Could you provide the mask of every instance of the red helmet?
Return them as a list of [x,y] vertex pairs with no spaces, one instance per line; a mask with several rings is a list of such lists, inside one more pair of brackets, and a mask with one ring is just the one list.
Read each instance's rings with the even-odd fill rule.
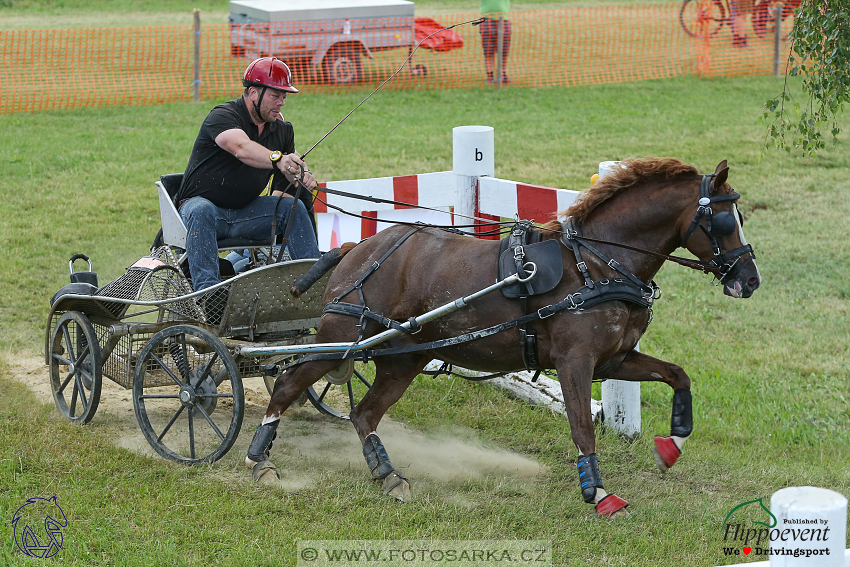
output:
[[299,93],[298,89],[292,86],[292,75],[290,69],[285,63],[274,57],[262,57],[249,64],[245,71],[242,82],[244,87],[255,86],[261,86],[292,93]]

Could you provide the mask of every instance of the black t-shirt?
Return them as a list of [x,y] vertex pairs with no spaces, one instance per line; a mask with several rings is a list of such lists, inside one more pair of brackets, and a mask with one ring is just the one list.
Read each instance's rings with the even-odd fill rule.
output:
[[267,185],[272,174],[276,174],[272,189],[285,191],[290,184],[281,173],[270,169],[258,169],[245,164],[215,143],[215,138],[224,131],[232,129],[242,129],[249,138],[272,151],[277,149],[285,154],[294,153],[294,132],[291,123],[281,119],[265,125],[262,135],[258,137],[258,127],[253,122],[243,99],[239,98],[217,106],[208,114],[201,127],[188,162],[182,183],[176,198],[177,202],[196,196],[202,196],[220,208],[237,209],[245,207],[259,195]]

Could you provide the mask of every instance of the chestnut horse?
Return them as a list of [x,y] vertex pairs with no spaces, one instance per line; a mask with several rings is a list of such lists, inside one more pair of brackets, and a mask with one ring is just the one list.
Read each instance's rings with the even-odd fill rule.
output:
[[[591,410],[592,380],[663,381],[674,390],[670,437],[655,437],[655,461],[663,471],[673,465],[692,429],[690,379],[681,367],[633,350],[651,319],[651,304],[657,289],[652,281],[668,255],[682,245],[700,260],[695,267],[716,272],[727,296],[749,298],[762,282],[751,246],[746,244],[735,202],[739,196],[726,182],[728,169],[724,160],[712,175],[701,176],[695,168],[671,157],[623,161],[622,167],[582,193],[575,204],[565,212],[571,224],[554,221],[540,227],[543,240],[558,238],[564,269],[560,283],[551,291],[529,297],[527,314],[538,312],[542,318],[535,321],[540,367],[557,370],[572,435],[579,454],[577,464],[582,495],[604,517],[620,511],[628,502],[604,490],[599,471]],[[387,329],[372,319],[328,309],[328,304],[367,305],[370,312],[399,323],[494,284],[499,243],[472,238],[428,227],[410,235],[410,227],[395,226],[348,249],[330,278],[324,298],[326,309],[317,328],[316,343],[351,343]],[[351,411],[350,419],[360,438],[373,479],[383,481],[384,493],[404,501],[411,496],[408,480],[394,468],[376,432],[382,416],[400,397],[428,362],[436,358],[472,370],[486,372],[516,371],[526,369],[516,331],[505,331],[462,343],[417,350],[416,346],[488,328],[521,317],[520,301],[493,292],[413,333],[398,335],[381,346],[407,352],[375,357],[376,375],[371,389]],[[340,355],[334,361],[315,355],[279,374],[266,414],[249,448],[246,465],[253,469],[255,480],[278,472],[267,459],[280,416],[308,387],[340,364]],[[580,305],[576,289],[589,298],[591,291],[615,286],[630,287],[634,297],[617,296],[592,306]],[[356,288],[358,280],[380,259],[381,264]]]

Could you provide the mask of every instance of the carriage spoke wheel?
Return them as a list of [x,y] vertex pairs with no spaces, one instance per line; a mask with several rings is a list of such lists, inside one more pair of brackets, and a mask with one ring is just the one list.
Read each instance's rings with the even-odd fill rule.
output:
[[63,314],[57,322],[52,334],[49,369],[52,393],[57,407],[61,414],[77,425],[87,423],[94,417],[99,403],[102,379],[102,359],[100,347],[93,327],[84,314],[74,311],[70,311]]
[[[337,369],[319,380],[306,390],[307,398],[319,412],[341,419],[348,420],[350,412],[365,395],[371,387],[371,384],[355,366],[353,359],[348,359]],[[350,375],[346,380],[344,375],[348,373],[344,367],[346,364],[350,364]]]
[[[164,458],[187,464],[217,461],[230,449],[239,433],[244,415],[244,397],[241,379],[237,366],[229,351],[217,337],[204,329],[187,325],[177,325],[165,329],[155,334],[141,350],[133,377],[133,399],[136,416],[141,430],[155,451]],[[145,381],[149,379],[169,382],[166,386],[146,387]]]
[[[302,405],[308,401],[321,413],[348,421],[350,412],[365,395],[371,387],[371,383],[355,366],[353,359],[347,359],[339,367],[312,385],[295,401],[293,405]],[[272,395],[274,387],[275,377],[265,376],[264,380],[268,393]],[[281,363],[288,362],[291,358],[281,359]]]

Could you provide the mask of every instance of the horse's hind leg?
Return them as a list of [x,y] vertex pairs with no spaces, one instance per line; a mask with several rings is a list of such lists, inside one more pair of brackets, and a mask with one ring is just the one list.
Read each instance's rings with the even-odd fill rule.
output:
[[351,421],[363,444],[363,453],[373,480],[382,482],[383,493],[401,501],[408,501],[411,497],[410,483],[405,476],[394,467],[376,431],[381,418],[392,405],[399,400],[414,378],[430,358],[410,355],[376,359],[376,378],[369,391],[351,412]]
[[247,453],[245,461],[246,466],[252,470],[252,477],[255,482],[269,482],[280,477],[275,466],[269,459],[273,441],[276,437],[276,432],[282,413],[311,385],[339,364],[339,361],[322,361],[303,364],[295,367],[279,375],[275,382],[273,393],[266,413],[261,423],[257,428]]
[[655,436],[653,450],[655,462],[661,472],[665,472],[673,466],[681,454],[682,448],[693,429],[691,387],[690,379],[681,367],[674,364],[662,361],[633,350],[626,358],[618,370],[609,378],[632,381],[664,381],[674,390],[671,420],[671,432],[669,437]]
[[626,513],[624,509],[628,506],[628,502],[604,489],[595,450],[595,434],[590,409],[592,368],[589,359],[583,358],[574,353],[565,353],[557,367],[558,375],[564,398],[573,441],[578,449],[579,455],[577,462],[579,481],[583,499],[590,504],[594,504],[597,515],[607,517]]

